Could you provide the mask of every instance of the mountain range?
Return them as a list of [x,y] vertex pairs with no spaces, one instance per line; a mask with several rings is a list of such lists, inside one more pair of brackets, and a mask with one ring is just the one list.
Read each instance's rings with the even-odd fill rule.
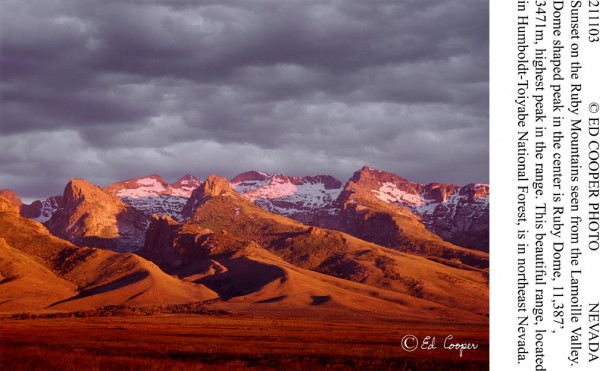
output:
[[420,319],[478,322],[484,321],[488,314],[489,186],[485,184],[456,185],[415,183],[391,173],[363,167],[344,183],[329,175],[298,177],[252,171],[241,174],[229,180],[213,174],[203,181],[188,174],[171,185],[157,174],[122,181],[103,188],[81,179],[71,179],[63,193],[26,205],[11,189],[0,192],[0,311],[77,309],[109,304],[156,304],[200,301],[235,310],[341,312]]

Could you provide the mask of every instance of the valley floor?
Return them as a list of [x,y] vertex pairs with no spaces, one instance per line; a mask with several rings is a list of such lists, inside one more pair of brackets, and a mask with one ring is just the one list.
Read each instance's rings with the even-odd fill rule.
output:
[[[157,314],[152,316],[130,317],[49,318],[19,320],[6,317],[0,319],[0,370],[71,370],[75,369],[96,370],[130,370],[211,369],[235,370],[248,368],[261,369],[371,369],[418,370],[488,370],[488,324],[457,324],[413,323],[365,319],[360,321],[344,319],[314,319],[238,314],[217,315]],[[416,350],[410,353],[401,348],[404,335],[413,335],[422,340],[427,336],[436,336],[435,350]],[[453,342],[474,343],[479,347],[474,350],[465,350],[461,359],[458,350],[443,349],[444,340],[449,334],[454,336]]]

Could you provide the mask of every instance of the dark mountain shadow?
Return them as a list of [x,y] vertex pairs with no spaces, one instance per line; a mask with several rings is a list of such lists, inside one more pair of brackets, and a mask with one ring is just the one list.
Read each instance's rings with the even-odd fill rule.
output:
[[310,297],[314,301],[312,301],[311,305],[316,306],[323,304],[331,300],[333,298],[329,295],[319,296],[314,295]]
[[95,287],[91,289],[83,290],[78,294],[70,298],[69,298],[53,303],[46,308],[50,308],[60,304],[73,301],[90,296],[118,290],[125,287],[133,284],[137,282],[141,281],[149,276],[149,273],[146,271],[139,271],[130,274],[115,281],[102,285]]
[[279,302],[287,298],[287,295],[282,295],[280,296],[279,296],[263,300],[255,302],[257,304],[262,304]]
[[117,229],[117,236],[113,236],[113,232],[109,226],[92,236],[84,236],[82,231],[87,230],[87,225],[93,216],[92,212],[85,212],[74,222],[69,226],[66,225],[70,213],[74,212],[73,208],[64,208],[57,211],[50,220],[44,224],[53,235],[60,238],[66,239],[78,246],[85,246],[98,248],[120,252],[128,252],[135,251],[143,246],[145,234],[149,217],[142,212],[132,208],[128,208],[120,212],[115,216]]
[[[223,266],[227,268],[227,271],[218,273],[195,280],[194,282],[202,284],[214,291],[218,293],[223,300],[228,300],[235,297],[247,295],[259,291],[268,284],[278,279],[284,279],[286,275],[284,270],[276,266],[258,262],[244,257],[234,259],[224,258],[213,259]],[[189,273],[188,269],[185,273]]]

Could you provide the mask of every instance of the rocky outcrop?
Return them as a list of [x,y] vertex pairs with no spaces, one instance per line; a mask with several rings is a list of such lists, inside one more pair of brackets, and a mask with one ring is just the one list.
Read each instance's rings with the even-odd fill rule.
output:
[[45,224],[49,231],[56,236],[67,240],[79,246],[99,247],[119,251],[134,251],[140,248],[143,244],[145,232],[148,222],[148,217],[143,213],[124,204],[121,199],[82,179],[73,179],[67,185],[63,193],[64,206],[53,214],[51,218]]
[[193,191],[185,206],[183,207],[182,214],[184,220],[192,217],[197,207],[198,207],[208,200],[214,197],[228,197],[239,198],[241,197],[232,187],[226,178],[212,174],[202,184]]
[[183,225],[167,216],[162,216],[152,215],[152,219],[149,227],[146,233],[144,247],[138,253],[142,256],[152,261],[167,271],[174,271],[189,263],[195,259],[200,259],[204,258],[208,255],[208,251],[202,248],[202,241],[213,232],[210,229],[198,230],[192,235],[188,233],[188,237],[183,233],[182,235]]

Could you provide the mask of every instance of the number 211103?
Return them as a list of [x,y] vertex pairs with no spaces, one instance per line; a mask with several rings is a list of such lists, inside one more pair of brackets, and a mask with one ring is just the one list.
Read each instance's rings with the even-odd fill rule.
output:
[[600,41],[599,9],[600,0],[589,0],[589,19],[588,26],[589,24],[588,38],[590,42],[596,42]]

